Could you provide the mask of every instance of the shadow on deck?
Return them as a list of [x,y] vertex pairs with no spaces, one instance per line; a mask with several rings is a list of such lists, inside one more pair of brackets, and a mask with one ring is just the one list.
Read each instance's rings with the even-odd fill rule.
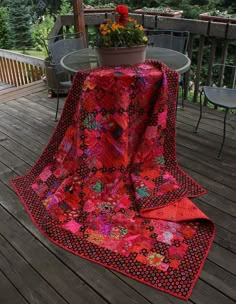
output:
[[47,99],[47,92],[42,82],[38,82],[18,91],[10,91],[0,96],[0,291],[0,304],[23,304],[27,303],[58,304],[98,304],[102,303],[123,304],[178,304],[182,303],[201,304],[233,304],[236,300],[236,254],[236,141],[236,130],[228,128],[223,158],[221,161],[215,159],[221,141],[222,125],[222,116],[212,111],[204,115],[213,119],[202,121],[197,135],[192,132],[198,117],[198,108],[187,103],[184,110],[178,110],[177,125],[177,155],[180,166],[194,179],[207,189],[207,194],[192,201],[216,223],[216,236],[214,242],[199,278],[188,301],[184,301],[88,261],[74,255],[53,244],[38,231],[27,214],[21,202],[9,183],[11,178],[24,173],[35,163],[48,141],[56,125],[54,121],[56,99]]

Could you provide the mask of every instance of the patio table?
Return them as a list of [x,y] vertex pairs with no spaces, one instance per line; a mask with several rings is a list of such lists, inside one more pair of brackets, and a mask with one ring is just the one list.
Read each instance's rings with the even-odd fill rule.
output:
[[[97,57],[96,50],[92,48],[85,48],[68,54],[61,59],[61,64],[63,68],[71,74],[76,74],[77,71],[81,70],[94,68],[98,67],[98,62]],[[181,74],[185,73],[190,67],[191,62],[189,58],[185,55],[179,52],[172,50],[164,48],[157,47],[153,47],[149,46],[151,47],[147,47],[146,58],[149,59],[154,59],[159,60],[166,64],[170,68],[177,71]]]

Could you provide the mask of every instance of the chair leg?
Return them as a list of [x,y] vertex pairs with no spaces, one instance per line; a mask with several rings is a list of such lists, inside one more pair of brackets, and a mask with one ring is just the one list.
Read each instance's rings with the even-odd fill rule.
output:
[[200,113],[198,121],[194,131],[196,134],[202,117],[202,109],[203,111],[202,107],[203,109],[202,104],[202,97],[203,91],[201,91],[200,96]]
[[59,107],[59,86],[57,89],[57,104],[56,108],[55,119],[53,120],[57,121],[58,119],[57,118]]
[[225,140],[226,130],[226,123],[228,111],[229,110],[227,107],[225,112],[224,119],[224,123],[223,134],[223,138],[219,152],[217,158],[220,159],[224,144]]

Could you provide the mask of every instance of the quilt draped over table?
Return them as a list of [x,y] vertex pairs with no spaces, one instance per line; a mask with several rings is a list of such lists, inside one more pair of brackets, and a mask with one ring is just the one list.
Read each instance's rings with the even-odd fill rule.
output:
[[115,270],[156,288],[182,298],[187,299],[200,272],[212,242],[214,234],[214,224],[188,199],[205,193],[205,190],[179,168],[176,160],[175,139],[175,128],[178,73],[171,70],[158,61],[147,61],[146,63],[132,66],[101,68],[77,73],[65,104],[61,118],[49,143],[32,169],[25,175],[12,180],[13,185],[37,227],[51,240],[60,246],[80,256]]

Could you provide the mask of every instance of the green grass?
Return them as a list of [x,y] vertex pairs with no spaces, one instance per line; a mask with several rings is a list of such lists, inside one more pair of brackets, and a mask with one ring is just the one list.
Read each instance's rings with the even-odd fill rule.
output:
[[46,55],[44,51],[39,51],[32,49],[28,50],[24,50],[26,51],[18,50],[12,50],[12,51],[22,54],[31,56],[44,59],[45,57],[46,59]]

